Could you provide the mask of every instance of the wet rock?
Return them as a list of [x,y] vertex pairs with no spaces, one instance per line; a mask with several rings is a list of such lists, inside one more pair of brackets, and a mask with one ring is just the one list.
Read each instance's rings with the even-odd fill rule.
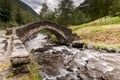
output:
[[110,66],[105,62],[103,61],[99,62],[96,60],[97,61],[92,61],[87,64],[87,68],[88,70],[92,70],[96,69],[94,70],[99,71],[105,74],[110,71],[114,70],[114,68]]
[[103,53],[107,53],[107,50],[100,50],[102,49],[98,50]]
[[8,35],[12,34],[12,28],[6,28],[6,35]]
[[117,51],[115,50],[110,48],[106,50],[108,51],[107,52],[111,53],[115,53]]
[[86,72],[86,69],[87,71],[86,67],[81,65],[81,66],[78,67],[78,68],[81,74],[82,73]]
[[73,39],[76,40],[80,40],[80,36],[79,36],[75,34],[73,34]]
[[13,57],[23,57],[21,58],[25,57],[28,57],[29,55],[29,54],[26,50],[22,49],[20,49],[12,48],[14,49],[10,57],[12,58]]
[[87,73],[88,73],[90,77],[95,78],[100,78],[104,75],[100,72],[95,70],[88,70]]
[[0,49],[0,54],[4,54],[5,52],[6,51],[2,49],[1,51]]
[[78,48],[83,48],[84,44],[84,42],[82,41],[76,41],[72,42],[73,47]]
[[116,53],[120,53],[120,49],[118,49],[117,48]]
[[20,46],[24,44],[21,43],[16,43],[14,44],[15,48],[16,46]]
[[95,49],[95,46],[94,46],[90,44],[89,43],[86,47],[89,49]]
[[45,47],[43,48],[39,48],[32,51],[37,52],[43,52],[48,50],[49,49],[51,48]]
[[93,79],[89,77],[89,75],[85,73],[83,74],[79,73],[81,74],[78,74],[78,78],[81,80],[93,80]]
[[1,43],[3,44],[0,44],[0,50],[5,48],[6,44],[5,43]]
[[65,80],[65,77],[61,76],[63,77],[57,77],[56,80]]
[[65,80],[76,80],[76,75],[72,73],[70,73],[65,76]]
[[16,74],[25,73],[29,73],[30,72],[30,68],[29,65],[23,65],[23,66],[12,68],[13,73]]
[[50,66],[44,67],[47,69],[44,69],[44,72],[48,74],[46,75],[52,76],[56,76],[60,74],[56,69],[57,68],[50,67],[52,66]]
[[6,38],[2,37],[0,37],[0,43],[5,43],[6,42]]
[[14,67],[18,67],[25,64],[29,64],[30,63],[30,59],[28,58],[13,58],[15,57],[11,58],[12,66]]
[[72,72],[74,71],[72,67],[69,67],[65,70]]

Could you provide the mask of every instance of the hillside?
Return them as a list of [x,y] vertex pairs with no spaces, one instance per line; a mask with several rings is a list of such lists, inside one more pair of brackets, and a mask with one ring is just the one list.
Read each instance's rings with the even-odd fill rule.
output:
[[120,17],[111,17],[113,18],[108,17],[106,20],[106,21],[105,23],[102,19],[101,21],[97,20],[94,21],[89,23],[77,26],[73,26],[69,27],[73,30],[74,33],[78,34],[85,43],[95,45],[97,47],[101,46],[99,47],[104,48],[112,48],[116,49],[120,48]]
[[30,7],[26,4],[20,0],[1,0],[0,3],[0,27],[1,25],[0,29],[2,26],[13,27],[14,27],[26,24],[37,20],[38,14]]
[[35,16],[37,17],[38,15],[32,8],[20,0],[14,0],[21,8],[30,12]]

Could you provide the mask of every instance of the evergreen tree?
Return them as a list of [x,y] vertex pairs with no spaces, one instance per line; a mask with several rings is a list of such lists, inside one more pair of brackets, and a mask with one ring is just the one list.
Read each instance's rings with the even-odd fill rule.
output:
[[58,17],[57,21],[59,24],[66,25],[71,24],[72,17],[72,13],[74,9],[73,1],[71,0],[61,0],[59,5],[58,6]]
[[0,18],[2,22],[9,22],[11,19],[12,18],[11,14],[12,8],[11,10],[12,6],[11,3],[12,5],[11,0],[1,0],[0,3]]
[[85,0],[85,1],[81,6],[88,5],[86,6],[81,8],[81,7],[78,8],[83,11],[85,15],[86,15],[90,16],[88,18],[90,17],[91,21],[96,19],[110,15],[113,15],[120,12],[120,0]]
[[72,13],[72,20],[71,21],[72,25],[78,25],[83,23],[87,20],[85,20],[85,14],[84,16],[83,12],[81,12],[77,7]]
[[23,20],[21,9],[18,7],[16,11],[17,11],[16,14],[16,22],[20,25],[24,23]]
[[110,16],[119,15],[120,17],[120,0],[114,0],[111,6],[110,7],[110,11],[109,12]]
[[46,3],[44,3],[43,2],[42,7],[40,14],[40,20],[44,20],[48,12],[48,7]]

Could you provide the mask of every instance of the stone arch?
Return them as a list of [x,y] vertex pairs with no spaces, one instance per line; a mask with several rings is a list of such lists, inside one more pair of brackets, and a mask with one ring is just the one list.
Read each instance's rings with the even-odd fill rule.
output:
[[35,22],[30,24],[24,25],[24,26],[17,29],[16,28],[16,33],[18,37],[23,41],[21,42],[25,42],[30,36],[39,31],[43,29],[47,29],[51,31],[56,35],[57,35],[58,40],[59,38],[59,43],[69,43],[73,41],[74,37],[71,30],[67,28],[52,22],[48,21],[42,21],[40,22]]

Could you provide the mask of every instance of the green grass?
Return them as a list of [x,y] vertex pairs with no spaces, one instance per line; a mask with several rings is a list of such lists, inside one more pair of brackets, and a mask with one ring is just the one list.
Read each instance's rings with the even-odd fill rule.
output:
[[14,73],[13,72],[9,72],[11,73],[7,74],[6,78],[13,78],[14,77]]
[[41,66],[36,62],[35,61],[33,57],[32,58],[32,53],[30,56],[31,60],[30,67],[31,70],[29,75],[30,79],[31,80],[42,80],[42,79],[39,74],[40,74],[38,71],[39,68],[40,70]]
[[112,24],[119,24],[120,22],[120,17],[109,17],[106,19],[106,23],[105,21],[100,22],[105,25]]
[[75,31],[82,28],[94,26],[98,26],[105,25],[116,24],[120,24],[120,17],[118,16],[114,17],[106,17],[106,21],[105,18],[105,17],[94,21],[89,23],[76,26],[70,26],[69,28],[73,30],[74,31]]
[[73,33],[75,33],[79,36],[81,37],[81,38],[85,43],[92,44],[95,46],[97,47],[95,48],[103,49],[110,48],[115,49],[113,48],[118,49],[120,49],[120,17],[107,17],[106,20],[106,22],[104,18],[99,19],[101,20],[96,20],[92,22],[89,23],[76,26],[71,26],[68,28],[72,29]]

